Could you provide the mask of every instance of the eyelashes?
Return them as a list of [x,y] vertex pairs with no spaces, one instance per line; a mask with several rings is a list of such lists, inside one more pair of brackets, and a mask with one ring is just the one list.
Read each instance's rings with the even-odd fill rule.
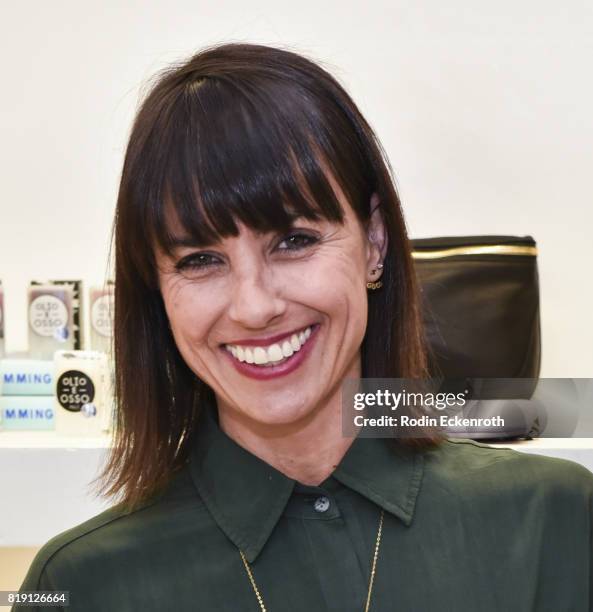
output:
[[309,246],[318,242],[318,238],[305,233],[299,232],[294,232],[286,237],[280,244],[289,240],[294,239],[304,239],[304,243],[294,242],[291,243],[291,248],[287,249],[280,249],[283,250],[293,250],[298,251]]
[[176,270],[181,271],[192,269],[199,269],[206,268],[214,264],[213,260],[215,256],[205,253],[201,253],[199,254],[195,254],[182,258],[175,266]]
[[[175,264],[175,269],[180,272],[189,271],[199,271],[214,267],[220,263],[220,258],[216,255],[208,253],[193,253],[183,258]],[[288,254],[298,253],[319,242],[319,238],[304,232],[292,232],[281,240],[275,251],[284,252]],[[279,248],[284,242],[290,245],[286,248]]]

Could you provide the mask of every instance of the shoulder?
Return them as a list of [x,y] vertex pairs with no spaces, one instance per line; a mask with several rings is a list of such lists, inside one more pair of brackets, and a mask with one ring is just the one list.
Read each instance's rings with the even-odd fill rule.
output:
[[131,512],[126,512],[121,505],[117,505],[78,525],[53,537],[39,550],[30,567],[21,590],[38,590],[59,588],[64,585],[77,584],[81,585],[86,582],[85,575],[94,576],[93,580],[105,575],[108,567],[124,567],[132,559],[139,560],[147,553],[156,549],[164,538],[186,537],[182,530],[205,528],[207,523],[205,508],[193,486],[187,469],[182,469],[175,475],[167,488],[162,494]]
[[578,463],[568,460],[518,451],[513,449],[494,447],[468,439],[448,439],[425,455],[425,477],[433,484],[459,492],[467,491],[476,494],[490,495],[513,494],[519,497],[531,497],[535,496],[593,503],[593,473]]

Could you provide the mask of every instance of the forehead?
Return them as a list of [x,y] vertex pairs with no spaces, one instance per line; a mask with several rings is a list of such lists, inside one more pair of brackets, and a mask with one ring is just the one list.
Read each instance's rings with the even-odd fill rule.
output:
[[339,209],[339,217],[318,204],[309,190],[305,187],[302,196],[308,204],[306,208],[291,203],[278,201],[272,210],[258,210],[257,204],[246,208],[246,214],[241,214],[242,210],[224,210],[224,203],[219,203],[213,214],[207,211],[202,201],[196,202],[192,211],[180,206],[169,196],[163,208],[164,214],[163,221],[166,239],[162,241],[155,241],[157,250],[170,254],[177,248],[190,247],[206,247],[223,242],[227,238],[236,237],[250,233],[256,236],[286,232],[297,226],[325,226],[329,224],[350,225],[355,219],[355,214],[344,191],[331,173],[326,170],[325,175]]
[[295,214],[289,228],[277,228],[260,231],[252,229],[240,221],[236,223],[238,230],[237,235],[220,236],[214,237],[210,240],[198,240],[182,225],[174,211],[170,211],[171,217],[169,223],[171,236],[170,243],[171,251],[184,248],[205,248],[223,243],[227,240],[248,235],[256,239],[267,235],[280,233],[296,228],[311,228],[324,229],[331,226],[338,225],[346,230],[351,230],[357,221],[356,217],[350,205],[345,201],[344,206],[344,217],[343,222],[336,222],[321,217],[317,219],[310,219],[304,216]]

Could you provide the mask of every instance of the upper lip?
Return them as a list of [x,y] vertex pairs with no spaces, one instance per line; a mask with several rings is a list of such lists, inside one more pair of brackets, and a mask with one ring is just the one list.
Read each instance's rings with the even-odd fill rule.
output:
[[236,340],[225,343],[223,344],[230,345],[253,346],[265,346],[276,343],[304,330],[308,327],[313,327],[314,324],[309,324],[297,328],[292,331],[278,334],[261,338],[255,338]]

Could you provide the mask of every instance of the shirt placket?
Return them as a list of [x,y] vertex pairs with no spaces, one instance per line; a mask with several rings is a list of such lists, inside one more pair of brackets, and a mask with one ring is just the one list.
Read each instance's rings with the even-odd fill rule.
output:
[[353,541],[338,503],[335,492],[322,487],[305,486],[297,483],[278,526],[277,536],[283,537],[293,545],[295,565],[291,580],[300,581],[301,588],[306,590],[308,598],[315,610],[331,612],[358,612],[363,609],[368,585],[368,578],[361,570],[361,564],[357,554],[357,547]]

